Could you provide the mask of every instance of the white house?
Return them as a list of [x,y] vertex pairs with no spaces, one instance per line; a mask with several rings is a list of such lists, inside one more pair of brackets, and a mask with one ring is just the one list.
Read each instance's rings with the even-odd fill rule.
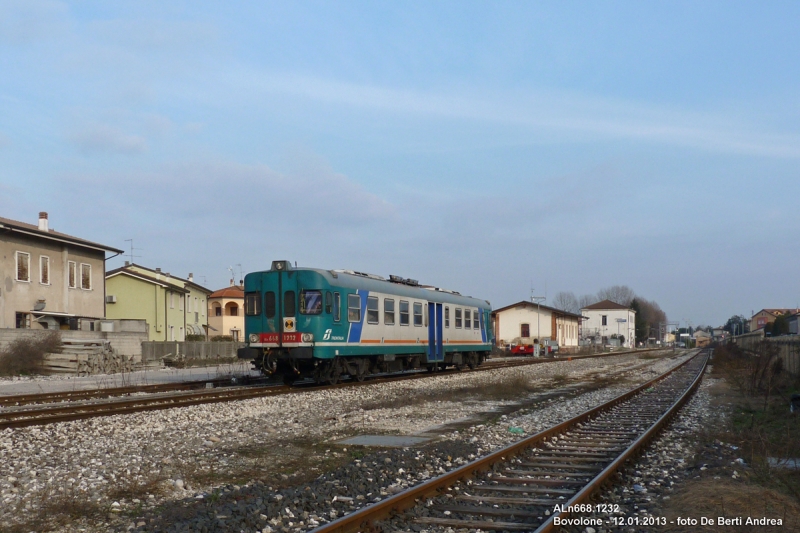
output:
[[583,317],[583,325],[581,333],[581,339],[586,340],[594,344],[609,344],[611,338],[620,339],[620,346],[631,347],[636,347],[635,330],[635,311],[623,305],[607,300],[602,301],[582,308],[581,313]]
[[548,339],[557,341],[560,348],[572,349],[578,346],[579,331],[581,316],[544,305],[540,305],[527,301],[522,301],[494,310],[492,314],[496,339],[498,346],[508,345],[518,338],[529,338],[535,341]]

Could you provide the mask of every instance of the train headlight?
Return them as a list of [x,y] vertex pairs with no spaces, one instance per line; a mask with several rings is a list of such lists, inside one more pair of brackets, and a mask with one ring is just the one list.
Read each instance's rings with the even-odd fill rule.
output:
[[303,333],[302,336],[302,342],[308,343],[313,342],[314,338],[313,334],[311,333]]
[[249,335],[249,339],[250,343],[258,343],[259,339],[259,335],[254,333]]

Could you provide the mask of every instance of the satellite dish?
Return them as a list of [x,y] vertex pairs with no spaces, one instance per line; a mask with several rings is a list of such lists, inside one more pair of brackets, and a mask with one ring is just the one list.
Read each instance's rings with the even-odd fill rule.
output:
[[46,305],[46,300],[42,299],[38,300],[34,306],[34,311],[42,311],[45,309]]

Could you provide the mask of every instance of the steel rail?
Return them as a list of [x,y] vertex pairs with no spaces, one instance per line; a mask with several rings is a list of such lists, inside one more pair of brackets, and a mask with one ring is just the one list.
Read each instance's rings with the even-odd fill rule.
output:
[[230,378],[214,378],[212,379],[169,383],[142,385],[136,385],[91,389],[60,391],[56,392],[0,396],[0,406],[16,406],[40,403],[46,403],[108,397],[139,393],[147,393],[166,392],[180,390],[189,390],[201,388],[205,388],[208,383],[219,386],[232,383]]
[[[354,533],[360,531],[373,531],[375,523],[390,517],[414,506],[421,500],[440,493],[444,489],[463,479],[473,478],[480,473],[485,472],[498,463],[505,462],[535,445],[560,434],[568,429],[616,406],[623,403],[684,367],[701,354],[699,353],[665,373],[603,404],[586,411],[570,419],[510,445],[479,459],[379,502],[375,503],[313,530],[312,533]],[[698,379],[702,376],[706,363],[698,373]]]
[[[96,417],[166,409],[211,403],[242,400],[287,394],[296,394],[333,388],[344,388],[431,377],[443,374],[419,372],[418,373],[377,377],[364,382],[349,381],[333,385],[288,386],[280,385],[253,387],[229,387],[150,397],[141,397],[93,403],[84,403],[72,402],[66,405],[50,406],[33,409],[25,409],[0,411],[0,429],[15,428],[78,420]],[[580,358],[585,358],[593,356],[579,356],[502,362],[485,364],[463,373],[486,371]],[[463,371],[453,370],[447,373],[458,373]],[[614,355],[623,355],[623,352],[615,352]]]
[[[656,422],[652,425],[623,452],[566,503],[565,508],[585,502],[600,486],[622,467],[624,463],[652,440],[657,434],[675,415],[689,399],[699,386],[703,376],[708,359],[690,386]],[[540,527],[536,529],[534,533],[545,533],[553,531],[555,518],[567,518],[570,514],[569,510],[553,513]]]

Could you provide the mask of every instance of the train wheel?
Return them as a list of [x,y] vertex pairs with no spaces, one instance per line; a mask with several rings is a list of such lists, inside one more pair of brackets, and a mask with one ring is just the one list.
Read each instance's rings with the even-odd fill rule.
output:
[[478,365],[478,358],[476,353],[474,352],[470,352],[467,356],[467,363],[469,367],[469,368],[474,370]]

